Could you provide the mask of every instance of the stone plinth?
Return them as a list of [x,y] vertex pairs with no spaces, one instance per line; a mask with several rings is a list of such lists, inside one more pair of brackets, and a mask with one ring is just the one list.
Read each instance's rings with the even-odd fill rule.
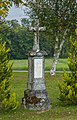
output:
[[23,108],[27,108],[31,110],[42,110],[40,111],[48,110],[50,107],[50,100],[49,102],[48,96],[45,85],[44,74],[44,54],[46,53],[42,52],[37,52],[31,51],[30,53],[29,51],[28,58],[28,79],[27,86],[27,90],[24,91],[24,96],[22,100],[22,106]]

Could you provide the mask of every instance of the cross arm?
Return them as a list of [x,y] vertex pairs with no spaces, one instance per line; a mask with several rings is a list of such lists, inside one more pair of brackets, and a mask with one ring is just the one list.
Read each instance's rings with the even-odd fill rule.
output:
[[29,30],[35,32],[36,32],[36,27],[29,27]]
[[45,31],[46,29],[46,27],[39,27],[39,31]]

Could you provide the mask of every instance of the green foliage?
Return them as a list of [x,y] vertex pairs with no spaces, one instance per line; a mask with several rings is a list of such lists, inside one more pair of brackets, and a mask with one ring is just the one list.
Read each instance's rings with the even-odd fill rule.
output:
[[22,26],[21,27],[17,20],[13,20],[9,21],[5,22],[7,23],[2,23],[0,27],[0,32],[1,30],[0,34],[3,44],[5,40],[6,42],[7,47],[10,47],[11,49],[10,53],[11,59],[22,59],[28,57],[26,55],[29,49],[30,51],[32,49],[33,37],[32,35],[26,27]]
[[[22,20],[22,26],[20,26],[17,20],[15,20],[7,21],[6,23],[2,22],[0,26],[0,36],[2,39],[3,44],[5,40],[6,41],[6,45],[11,48],[10,55],[12,60],[13,59],[22,59],[27,58],[27,55],[26,55],[32,48],[34,40],[34,34],[31,32],[30,32],[28,28],[30,26],[29,24],[29,20],[28,22],[25,18],[23,19]],[[40,49],[46,51],[49,57],[50,55],[51,57],[51,53],[53,57],[54,45],[55,44],[51,42],[51,37],[48,33],[44,32],[42,33],[40,33]]]
[[69,70],[72,72],[70,74],[66,74],[66,72],[64,72],[64,83],[63,84],[59,84],[60,93],[59,98],[60,100],[66,104],[77,104],[77,41],[76,39],[74,40],[71,35],[70,40],[70,50],[68,54],[68,62]]
[[[75,1],[63,0],[42,0],[42,1],[40,0],[36,1],[38,0],[33,1],[29,0],[25,0],[30,8],[32,9],[30,10],[32,11],[28,12],[31,16],[33,18],[38,18],[40,19],[40,23],[46,26],[48,31],[49,31],[51,35],[53,32],[54,39],[56,36],[57,35],[60,41],[59,42],[61,41],[65,31],[68,29],[68,31],[69,33],[73,31],[76,24],[77,18],[77,5],[76,0]],[[55,42],[55,39],[54,40]]]
[[[7,13],[8,13],[9,8],[12,6],[12,4],[14,2],[15,5],[19,6],[19,3],[21,3],[22,5],[23,1],[22,0],[0,0],[0,16],[2,18],[6,17]],[[14,1],[12,2],[12,1]]]
[[8,51],[9,53],[10,49],[6,49],[6,43],[2,44],[0,41],[0,109],[6,109],[4,110],[8,109],[12,109],[13,110],[17,108],[18,104],[18,102],[16,100],[16,94],[15,93],[11,94],[10,91],[11,89],[10,80],[12,76],[12,64],[9,64]]
[[0,17],[5,17],[7,13],[9,8],[11,5],[11,1],[9,0],[3,1],[5,0],[0,0]]
[[[76,0],[72,1],[68,0],[25,0],[28,5],[31,9],[30,12],[27,13],[30,14],[30,15],[32,19],[36,19],[38,18],[40,22],[40,23],[42,26],[46,26],[46,31],[50,37],[50,39],[48,39],[48,42],[51,41],[50,43],[55,43],[53,44],[57,45],[57,49],[54,47],[51,48],[55,48],[54,52],[54,53],[58,54],[55,51],[55,50],[57,51],[61,51],[62,47],[60,47],[60,46],[63,40],[65,43],[63,44],[66,44],[68,40],[70,35],[72,34],[70,33],[73,33],[76,27],[77,19],[77,5]],[[65,52],[66,54],[66,50],[68,47],[68,46],[63,48],[62,55],[64,57],[68,57],[63,53]],[[56,44],[56,37],[58,38],[58,42]]]

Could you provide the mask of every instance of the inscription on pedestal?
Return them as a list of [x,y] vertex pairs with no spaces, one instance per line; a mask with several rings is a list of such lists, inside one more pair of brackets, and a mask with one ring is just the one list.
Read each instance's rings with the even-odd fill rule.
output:
[[43,59],[34,59],[34,78],[42,78],[43,76]]

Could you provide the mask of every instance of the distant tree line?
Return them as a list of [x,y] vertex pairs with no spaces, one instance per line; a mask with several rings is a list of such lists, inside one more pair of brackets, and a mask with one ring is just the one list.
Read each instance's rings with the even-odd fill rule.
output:
[[[33,33],[29,31],[29,27],[30,23],[26,18],[23,18],[21,21],[21,25],[19,24],[17,20],[13,20],[4,22],[0,22],[0,39],[3,43],[5,40],[8,48],[9,46],[11,50],[10,53],[11,59],[23,59],[27,58],[27,54],[29,50],[30,51],[32,49],[33,45],[34,34]],[[54,43],[55,45],[54,37],[53,35],[48,33],[48,31],[44,31],[46,32],[40,33],[40,49],[46,51],[48,55],[48,57],[53,57],[54,51]],[[64,57],[63,58],[67,57],[66,47],[67,49],[68,47],[68,43],[65,43],[62,50],[60,57]]]

